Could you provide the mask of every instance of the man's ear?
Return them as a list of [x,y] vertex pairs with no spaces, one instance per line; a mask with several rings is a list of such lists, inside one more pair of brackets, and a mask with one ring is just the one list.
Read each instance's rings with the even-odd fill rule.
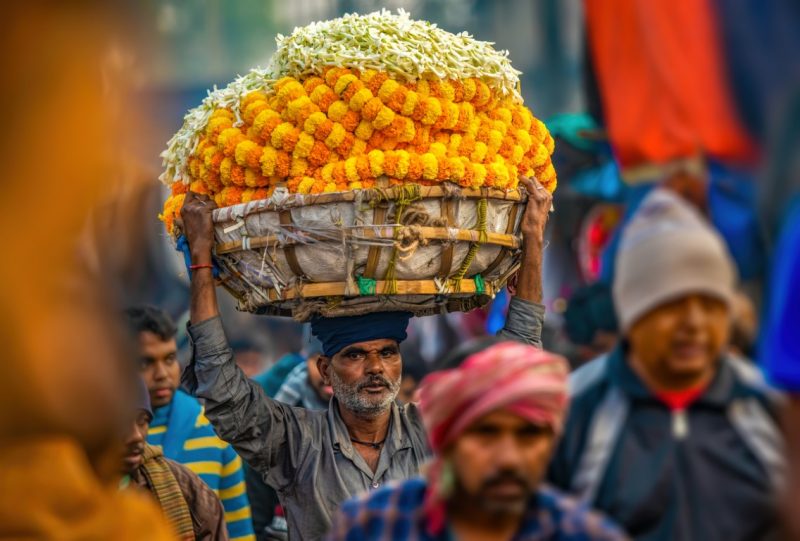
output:
[[331,369],[331,359],[323,355],[319,355],[316,362],[318,370],[322,378],[323,384],[327,386],[331,385],[331,382],[328,371]]

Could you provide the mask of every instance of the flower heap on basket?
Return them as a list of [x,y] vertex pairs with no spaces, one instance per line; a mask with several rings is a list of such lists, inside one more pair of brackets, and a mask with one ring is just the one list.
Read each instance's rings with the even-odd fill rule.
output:
[[[277,38],[278,47],[268,70],[256,69],[220,90],[214,89],[198,108],[191,111],[163,154],[165,169],[161,179],[172,188],[161,217],[170,233],[175,234],[174,225],[187,190],[210,195],[221,208],[262,200],[277,201],[273,194],[321,194],[378,189],[391,201],[387,188],[404,187],[391,193],[419,194],[419,187],[453,186],[466,190],[489,189],[515,192],[519,175],[534,176],[552,192],[557,179],[550,159],[554,143],[545,126],[522,104],[517,71],[512,68],[506,54],[465,34],[452,35],[427,22],[411,20],[402,9],[396,16],[384,10],[364,16],[350,15],[295,30],[290,36]],[[408,202],[394,209],[394,219],[398,224]],[[302,278],[308,282],[310,273],[304,271]],[[275,286],[275,275],[268,281]]]

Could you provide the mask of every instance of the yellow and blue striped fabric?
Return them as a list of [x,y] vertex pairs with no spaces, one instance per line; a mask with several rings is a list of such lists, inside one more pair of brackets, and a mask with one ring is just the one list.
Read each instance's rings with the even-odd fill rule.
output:
[[203,408],[197,400],[181,391],[177,391],[173,400],[169,405],[155,409],[148,435],[148,443],[162,448],[165,456],[186,466],[195,473],[216,492],[223,504],[230,540],[255,540],[249,502],[247,498],[242,461],[230,445],[217,437],[211,425],[204,415]]

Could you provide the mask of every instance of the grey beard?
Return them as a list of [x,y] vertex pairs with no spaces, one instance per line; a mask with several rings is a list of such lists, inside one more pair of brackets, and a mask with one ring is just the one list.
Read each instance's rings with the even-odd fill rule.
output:
[[374,381],[374,378],[368,377],[352,384],[347,384],[339,378],[335,371],[331,370],[330,378],[335,397],[345,408],[357,415],[364,417],[374,417],[388,410],[398,395],[400,387],[400,377],[395,381],[391,381],[386,378],[382,378],[383,382],[388,384],[387,392],[378,397],[372,397],[361,393],[360,388]]

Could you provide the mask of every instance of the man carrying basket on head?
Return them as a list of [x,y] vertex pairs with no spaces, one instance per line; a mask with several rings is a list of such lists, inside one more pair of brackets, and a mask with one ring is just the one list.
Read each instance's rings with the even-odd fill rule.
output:
[[[395,401],[403,368],[398,345],[405,337],[409,314],[400,312],[377,313],[360,316],[313,320],[311,327],[325,349],[317,364],[326,383],[333,386],[334,396],[327,411],[313,411],[289,407],[271,399],[236,366],[220,320],[211,266],[214,231],[211,214],[216,205],[206,196],[188,192],[181,213],[183,228],[190,246],[194,269],[191,286],[191,325],[192,359],[182,379],[193,395],[205,400],[206,414],[220,437],[233,445],[239,454],[277,490],[285,511],[291,537],[301,539],[317,539],[325,533],[339,504],[360,492],[383,485],[387,481],[415,476],[430,452],[416,404],[399,405]],[[530,195],[522,222],[523,245],[521,265],[505,328],[500,331],[500,336],[541,347],[540,334],[545,310],[541,303],[541,259],[544,232],[552,195],[534,180],[521,179]]]

